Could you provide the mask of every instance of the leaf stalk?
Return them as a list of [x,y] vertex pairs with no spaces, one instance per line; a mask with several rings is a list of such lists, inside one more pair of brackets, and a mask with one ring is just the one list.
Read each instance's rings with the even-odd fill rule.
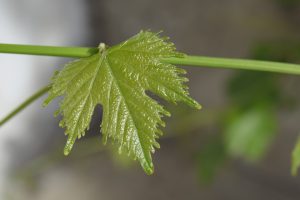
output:
[[49,85],[47,86],[42,88],[34,94],[27,99],[21,104],[7,115],[7,116],[0,120],[0,127],[16,115],[40,97],[42,96],[49,91],[51,87]]

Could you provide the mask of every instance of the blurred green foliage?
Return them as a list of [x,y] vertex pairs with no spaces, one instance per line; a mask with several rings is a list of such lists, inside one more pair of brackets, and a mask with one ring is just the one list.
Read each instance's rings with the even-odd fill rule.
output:
[[300,4],[300,0],[276,0],[281,6],[289,8],[294,8],[295,6],[299,6]]
[[[276,42],[265,42],[258,45],[255,49],[254,54],[255,52],[254,57],[261,57],[264,59],[271,59],[275,61],[290,62],[300,63],[300,42],[298,41],[278,41]],[[296,175],[298,167],[300,166],[300,141],[299,138],[292,154],[292,168],[291,170],[293,175]],[[281,102],[282,100],[284,104],[286,102],[283,101],[287,101],[289,105],[287,106],[294,106],[293,104],[295,101],[289,97],[284,96],[284,100],[282,96],[281,98]],[[285,2],[289,2],[291,6],[293,2],[298,5],[299,7],[300,5],[300,0],[291,1],[293,0],[289,1],[283,1]]]
[[271,107],[279,103],[280,93],[278,82],[278,76],[271,73],[260,72],[246,71],[239,71],[229,80],[227,88],[227,92],[232,105],[236,108],[243,110],[253,109],[253,107],[262,106],[260,107],[266,106]]
[[248,160],[255,161],[262,157],[277,131],[276,108],[279,103],[280,97],[280,93],[277,76],[271,73],[257,72],[242,71],[237,73],[229,80],[228,89],[228,93],[231,104],[231,109],[225,117],[224,132],[226,150],[229,155],[235,157],[242,157]]
[[292,167],[291,171],[292,175],[295,175],[293,176],[297,175],[297,172],[300,165],[300,137],[299,137],[292,153]]
[[263,106],[259,106],[245,111],[239,111],[235,113],[229,120],[224,132],[225,139],[226,151],[228,155],[235,157],[242,157],[248,160],[255,161],[259,159],[263,156],[275,135],[277,131],[276,120],[274,110]]
[[226,159],[226,153],[224,143],[221,137],[215,136],[214,136],[206,143],[200,151],[198,155],[198,161],[197,163],[199,167],[198,174],[200,179],[202,183],[207,184],[211,183],[216,175],[218,171],[222,166]]
[[252,53],[252,57],[257,59],[268,60],[283,62],[299,62],[300,60],[300,41],[288,40],[280,40],[276,41],[269,41],[261,42],[255,46],[253,51]]
[[[221,129],[221,133],[212,137],[209,143],[203,147],[199,153],[198,160],[198,172],[203,183],[210,183],[218,170],[225,162],[226,158],[241,158],[253,162],[257,161],[265,155],[278,131],[278,126],[277,111],[290,97],[286,96],[280,88],[280,80],[282,76],[272,73],[245,71],[238,71],[228,80],[227,87],[227,91],[229,102],[229,109],[220,113],[224,120],[220,123]],[[282,62],[300,62],[300,42],[290,41],[279,41],[260,42],[256,44],[251,53],[251,58],[259,60],[270,60]],[[297,157],[296,163],[300,164],[298,153],[300,156],[300,140],[292,156]],[[296,170],[294,166],[293,172]]]

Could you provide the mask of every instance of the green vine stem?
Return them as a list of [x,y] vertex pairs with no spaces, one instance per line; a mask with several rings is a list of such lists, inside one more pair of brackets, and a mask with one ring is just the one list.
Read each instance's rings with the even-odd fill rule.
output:
[[45,86],[47,87],[44,87],[38,91],[33,95],[27,99],[20,105],[16,108],[10,113],[0,121],[0,126],[1,126],[8,121],[17,114],[33,102],[43,95],[48,91],[50,90],[50,86]]
[[[172,64],[179,65],[186,65],[198,67],[222,68],[233,69],[256,70],[261,71],[281,73],[289,74],[300,75],[300,64],[293,64],[276,62],[266,61],[262,61],[243,59],[222,58],[199,56],[188,56],[190,55],[180,58],[177,57],[163,58],[162,61]],[[66,57],[88,57],[98,52],[98,48],[80,47],[71,47],[49,46],[28,45],[10,44],[0,44],[0,53],[26,54],[33,55],[55,56]],[[47,92],[50,88],[50,86],[46,86],[37,92],[29,98],[18,107],[10,113],[0,121],[0,126],[1,126],[10,119],[34,101],[40,97]]]
[[[233,69],[256,70],[261,71],[283,73],[300,75],[300,64],[293,64],[276,62],[266,61],[262,61],[243,59],[221,58],[201,56],[186,56],[182,58],[171,57],[173,58],[163,58],[162,61],[172,64],[179,65],[186,65],[199,67],[222,68]],[[47,46],[29,45],[7,44],[0,44],[0,53],[9,53],[20,54],[39,55],[51,56],[70,57],[88,57],[98,52],[98,48],[80,47],[69,47]]]
[[0,53],[10,53],[17,54],[38,55],[50,56],[67,57],[87,57],[92,55],[98,52],[98,48],[77,47],[46,46],[33,45],[29,45],[9,44],[1,44],[0,42]]
[[213,68],[219,68],[236,69],[251,70],[271,72],[281,73],[288,74],[300,75],[300,64],[295,64],[275,62],[267,61],[263,61],[244,59],[221,58],[212,57],[196,56],[186,56],[183,58],[164,58],[163,61],[171,64],[182,65],[186,65],[199,67],[203,66]]

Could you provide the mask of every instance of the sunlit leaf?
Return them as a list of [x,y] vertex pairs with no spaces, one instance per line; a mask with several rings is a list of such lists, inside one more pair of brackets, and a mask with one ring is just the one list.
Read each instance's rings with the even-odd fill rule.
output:
[[58,111],[63,117],[60,126],[66,128],[65,134],[69,136],[65,147],[64,154],[69,154],[77,138],[83,137],[88,128],[95,108],[100,103],[103,107],[103,120],[101,126],[104,142],[110,137],[118,144],[120,152],[124,151],[133,157],[138,159],[146,173],[150,174],[153,173],[153,166],[151,153],[154,153],[154,147],[160,147],[156,140],[162,133],[158,126],[165,126],[161,118],[170,115],[161,105],[147,95],[145,91],[150,91],[164,99],[173,103],[181,101],[198,110],[200,106],[196,101],[189,97],[187,88],[184,84],[188,79],[181,76],[185,71],[174,66],[160,61],[161,58],[174,57],[181,57],[185,55],[176,52],[173,43],[167,42],[168,38],[161,38],[158,34],[145,31],[141,31],[140,33],[126,41],[118,45],[108,48],[104,44],[100,44],[98,53],[90,57],[77,60],[68,64],[58,73],[53,78],[52,88],[45,102],[46,105],[55,98],[59,96],[64,96]]

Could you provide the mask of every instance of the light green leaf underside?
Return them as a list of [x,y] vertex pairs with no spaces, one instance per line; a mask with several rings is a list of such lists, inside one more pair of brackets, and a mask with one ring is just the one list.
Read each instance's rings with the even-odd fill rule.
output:
[[53,78],[52,88],[49,93],[49,97],[45,101],[45,106],[56,97],[64,95],[58,111],[63,117],[59,125],[67,129],[65,132],[68,138],[64,153],[69,154],[77,138],[79,138],[84,135],[89,126],[95,107],[100,103],[103,107],[103,117],[101,128],[105,143],[110,136],[118,143],[119,149],[138,159],[146,173],[150,174],[153,173],[153,165],[151,155],[154,151],[154,147],[160,147],[156,140],[162,133],[158,126],[165,126],[161,118],[170,115],[164,108],[146,94],[145,91],[150,91],[155,94],[168,101],[173,102],[181,101],[194,108],[200,108],[199,104],[188,95],[187,87],[183,84],[188,80],[181,76],[185,71],[172,65],[160,62],[160,58],[185,56],[176,52],[173,44],[167,41],[167,38],[160,38],[158,34],[142,30],[139,34],[120,44],[107,49],[101,48],[98,53],[90,57],[77,60],[68,64],[59,72]]

